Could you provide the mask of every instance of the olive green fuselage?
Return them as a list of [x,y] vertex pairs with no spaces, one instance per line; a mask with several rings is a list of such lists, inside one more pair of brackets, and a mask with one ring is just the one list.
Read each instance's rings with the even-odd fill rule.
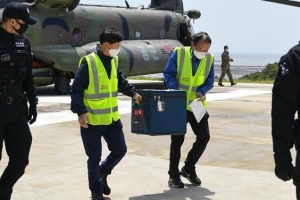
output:
[[[53,8],[42,3],[37,3],[29,7],[32,16],[39,20],[35,25],[29,27],[25,35],[30,41],[33,49],[34,59],[33,67],[34,71],[36,84],[40,86],[48,85],[54,83],[56,78],[63,76],[69,79],[74,78],[78,68],[78,63],[81,57],[86,55],[95,49],[96,45],[99,44],[99,36],[103,29],[109,26],[115,26],[120,30],[124,38],[119,56],[119,66],[125,76],[149,74],[162,72],[172,52],[175,47],[182,46],[181,42],[188,32],[194,33],[189,17],[178,12],[174,12],[167,10],[161,10],[138,8],[115,7],[111,6],[79,5],[71,12],[65,9]],[[0,8],[0,13],[4,10]]]

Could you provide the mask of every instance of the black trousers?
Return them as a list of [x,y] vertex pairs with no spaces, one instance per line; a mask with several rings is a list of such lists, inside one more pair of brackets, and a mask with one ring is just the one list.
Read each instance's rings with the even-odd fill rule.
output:
[[[189,152],[185,161],[185,167],[187,171],[195,170],[195,164],[196,164],[203,153],[205,149],[210,138],[208,122],[208,120],[209,116],[207,112],[202,119],[198,124],[192,112],[188,111],[187,112],[187,122],[190,123],[191,127],[193,131],[196,136],[196,140],[193,144],[192,148]],[[178,168],[180,160],[181,154],[181,147],[184,141],[185,135],[171,135],[170,156],[169,175],[172,176],[177,173],[179,172],[179,168]]]
[[29,162],[29,153],[31,145],[32,139],[31,133],[29,127],[27,123],[27,119],[26,108],[24,104],[16,102],[9,105],[4,103],[0,103],[0,159],[2,158],[2,154],[3,140],[5,143],[6,151],[9,158],[9,161],[7,166],[4,170],[0,178],[0,200],[10,200],[14,185],[17,181],[25,172],[25,168]]
[[300,146],[300,141],[298,141],[298,137],[295,141],[296,156],[295,167],[295,172],[297,173],[293,174],[292,173],[293,183],[296,187],[296,196],[297,200],[300,200],[300,154],[299,150],[300,152],[299,144]]

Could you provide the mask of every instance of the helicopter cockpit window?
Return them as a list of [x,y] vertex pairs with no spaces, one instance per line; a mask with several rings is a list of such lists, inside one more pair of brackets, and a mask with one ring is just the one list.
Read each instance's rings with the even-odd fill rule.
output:
[[152,1],[154,6],[162,6],[167,4],[171,2],[176,2],[174,3],[178,4],[179,0],[154,0]]
[[153,7],[159,10],[172,10],[172,11],[176,10],[177,6],[178,6],[179,0],[152,0],[151,7]]
[[73,38],[74,42],[78,43],[81,42],[82,38],[82,34],[81,29],[77,28],[74,28],[73,33]]
[[138,40],[142,39],[142,35],[141,30],[140,28],[136,28],[134,32],[134,36],[136,40]]

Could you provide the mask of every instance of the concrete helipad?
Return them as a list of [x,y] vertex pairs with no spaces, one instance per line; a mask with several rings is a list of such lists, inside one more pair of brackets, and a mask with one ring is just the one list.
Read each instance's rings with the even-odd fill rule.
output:
[[[267,199],[278,200],[285,200],[296,199],[292,182],[283,182],[276,178],[273,172],[274,168],[270,123],[271,95],[272,85],[262,84],[239,84],[233,87],[228,86],[222,87],[217,86],[207,95],[211,139],[206,150],[197,165],[197,172],[203,183],[200,187],[191,186],[184,178],[185,188],[179,189],[168,188],[168,164],[170,136],[150,136],[133,134],[130,130],[130,113],[131,107],[130,98],[119,94],[121,116],[128,148],[128,153],[116,168],[108,180],[113,193],[105,199],[118,200],[263,200]],[[38,90],[40,100],[38,121],[31,128],[33,140],[30,156],[30,162],[25,174],[14,187],[13,200],[90,200],[90,193],[88,187],[86,162],[87,158],[84,151],[79,131],[77,116],[69,111],[70,98],[66,96],[54,96],[51,87],[45,87]],[[182,152],[181,166],[195,138],[188,124],[188,130]],[[162,82],[141,83],[136,81],[130,81],[140,88],[162,88]],[[2,172],[8,161],[5,151],[2,151],[4,157],[0,163],[0,169]],[[103,156],[108,155],[108,149],[103,141]]]

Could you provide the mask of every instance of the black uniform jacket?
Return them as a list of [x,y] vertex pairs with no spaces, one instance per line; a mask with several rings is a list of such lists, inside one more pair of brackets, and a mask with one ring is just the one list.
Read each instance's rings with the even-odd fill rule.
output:
[[[34,81],[34,76],[32,70],[33,55],[32,50],[30,43],[26,37],[22,36],[28,45],[27,49],[25,50],[28,52],[28,56],[25,63],[25,66],[27,70],[25,78],[24,78],[21,90],[25,92],[26,92],[29,102],[31,106],[35,106],[36,104],[36,89]],[[15,35],[12,34],[7,32],[1,27],[0,28],[0,35],[1,41],[3,41],[4,42],[6,47],[10,49],[15,42]],[[8,94],[9,96],[9,92],[8,90]]]
[[273,148],[275,154],[284,154],[288,151],[293,147],[294,134],[294,130],[293,130],[295,114],[299,108],[300,98],[299,100],[300,78],[300,44],[298,44],[290,49],[286,55],[282,56],[279,62],[279,67],[277,75],[274,84],[273,88],[272,103],[272,109],[271,113],[272,117],[272,126]]
[[[83,102],[84,94],[84,90],[88,88],[89,83],[89,79],[88,66],[87,61],[84,59],[80,65],[80,66],[77,73],[72,85],[71,92],[70,91],[72,101],[71,102],[71,111],[78,114],[78,116],[82,114],[87,112],[86,108]],[[122,72],[118,67],[117,71],[118,85],[118,90],[125,95],[132,97],[137,93],[135,88],[133,85],[129,84],[125,77],[123,76]],[[97,49],[97,53],[105,68],[108,76],[110,79],[111,69],[111,63],[112,57],[105,56],[104,54],[99,51],[98,46]]]

